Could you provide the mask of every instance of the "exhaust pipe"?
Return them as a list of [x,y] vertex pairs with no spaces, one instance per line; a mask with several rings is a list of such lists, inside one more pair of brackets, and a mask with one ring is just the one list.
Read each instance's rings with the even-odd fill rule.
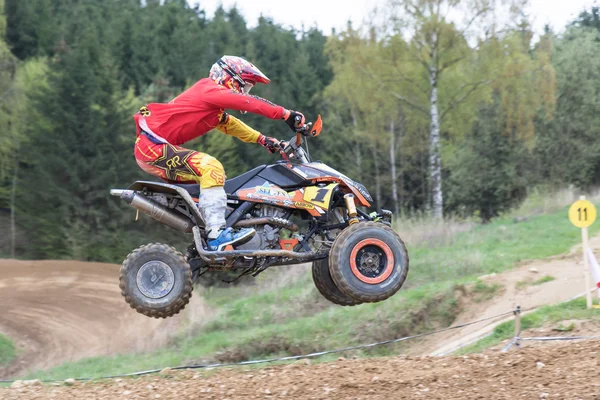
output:
[[182,232],[191,233],[193,228],[195,225],[191,219],[156,202],[142,195],[131,190],[111,190],[111,194],[117,195],[131,206],[144,213],[156,220],[174,229]]

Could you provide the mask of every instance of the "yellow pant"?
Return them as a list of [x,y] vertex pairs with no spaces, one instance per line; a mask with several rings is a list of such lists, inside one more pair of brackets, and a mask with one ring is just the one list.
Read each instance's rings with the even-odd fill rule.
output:
[[201,188],[207,188],[219,186],[223,186],[226,178],[223,166],[217,159],[205,153],[187,149],[174,145],[162,143],[153,143],[149,138],[142,134],[136,139],[135,150],[135,157],[138,164],[143,170],[150,174],[171,182],[186,183],[198,183]]

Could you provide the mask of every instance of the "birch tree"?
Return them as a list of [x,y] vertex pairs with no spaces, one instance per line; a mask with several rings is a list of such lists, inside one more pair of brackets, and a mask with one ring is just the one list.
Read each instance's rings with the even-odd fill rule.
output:
[[[482,42],[498,33],[498,27],[492,17],[497,10],[494,0],[393,0],[384,12],[392,17],[394,34],[404,36],[408,42],[408,56],[394,60],[395,71],[392,80],[407,83],[402,91],[394,90],[389,93],[403,103],[426,115],[429,121],[429,181],[432,213],[434,217],[441,218],[443,213],[441,138],[441,124],[463,104],[492,82],[492,78],[485,75],[485,70],[473,70],[469,68],[472,64],[474,53]],[[417,65],[420,69],[419,74],[411,76],[403,72],[410,66]],[[511,11],[518,10],[522,4],[510,3]]]

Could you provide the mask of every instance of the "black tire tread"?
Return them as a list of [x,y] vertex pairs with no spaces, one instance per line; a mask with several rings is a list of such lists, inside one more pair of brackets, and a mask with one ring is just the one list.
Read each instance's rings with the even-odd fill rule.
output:
[[329,270],[328,258],[313,261],[312,268],[312,276],[315,285],[320,294],[332,303],[342,306],[354,306],[362,303],[358,300],[344,294],[335,284],[332,280]]
[[[343,230],[335,239],[330,252],[330,265],[338,265],[342,256],[343,245],[354,232],[370,227],[384,230],[392,234],[397,239],[402,251],[406,254],[406,263],[401,280],[402,283],[398,289],[399,290],[406,278],[409,268],[409,257],[408,252],[404,243],[398,234],[389,226],[382,223],[369,221],[354,224]],[[343,293],[364,303],[371,302],[377,302],[382,301],[390,297],[390,295],[383,294],[379,296],[372,296],[366,297],[356,293],[351,288],[342,277],[339,270],[330,267],[330,271],[332,278],[336,285]]]
[[120,285],[121,293],[127,303],[138,312],[149,317],[158,318],[167,318],[177,314],[188,304],[192,295],[193,288],[192,273],[191,268],[187,268],[185,275],[185,284],[183,294],[174,304],[163,310],[157,310],[146,307],[142,304],[137,303],[126,293],[126,282],[125,282],[127,271],[131,262],[142,253],[146,251],[159,251],[162,253],[169,253],[178,259],[183,264],[188,264],[183,255],[178,251],[174,247],[159,243],[151,243],[139,247],[128,254],[120,269]]

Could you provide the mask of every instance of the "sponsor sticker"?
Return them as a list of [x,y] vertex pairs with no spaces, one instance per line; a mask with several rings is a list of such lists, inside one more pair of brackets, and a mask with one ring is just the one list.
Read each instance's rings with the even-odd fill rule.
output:
[[257,186],[255,189],[257,194],[260,194],[268,196],[277,197],[290,197],[290,196],[287,192],[280,188],[276,186],[272,185],[267,182],[261,186]]

